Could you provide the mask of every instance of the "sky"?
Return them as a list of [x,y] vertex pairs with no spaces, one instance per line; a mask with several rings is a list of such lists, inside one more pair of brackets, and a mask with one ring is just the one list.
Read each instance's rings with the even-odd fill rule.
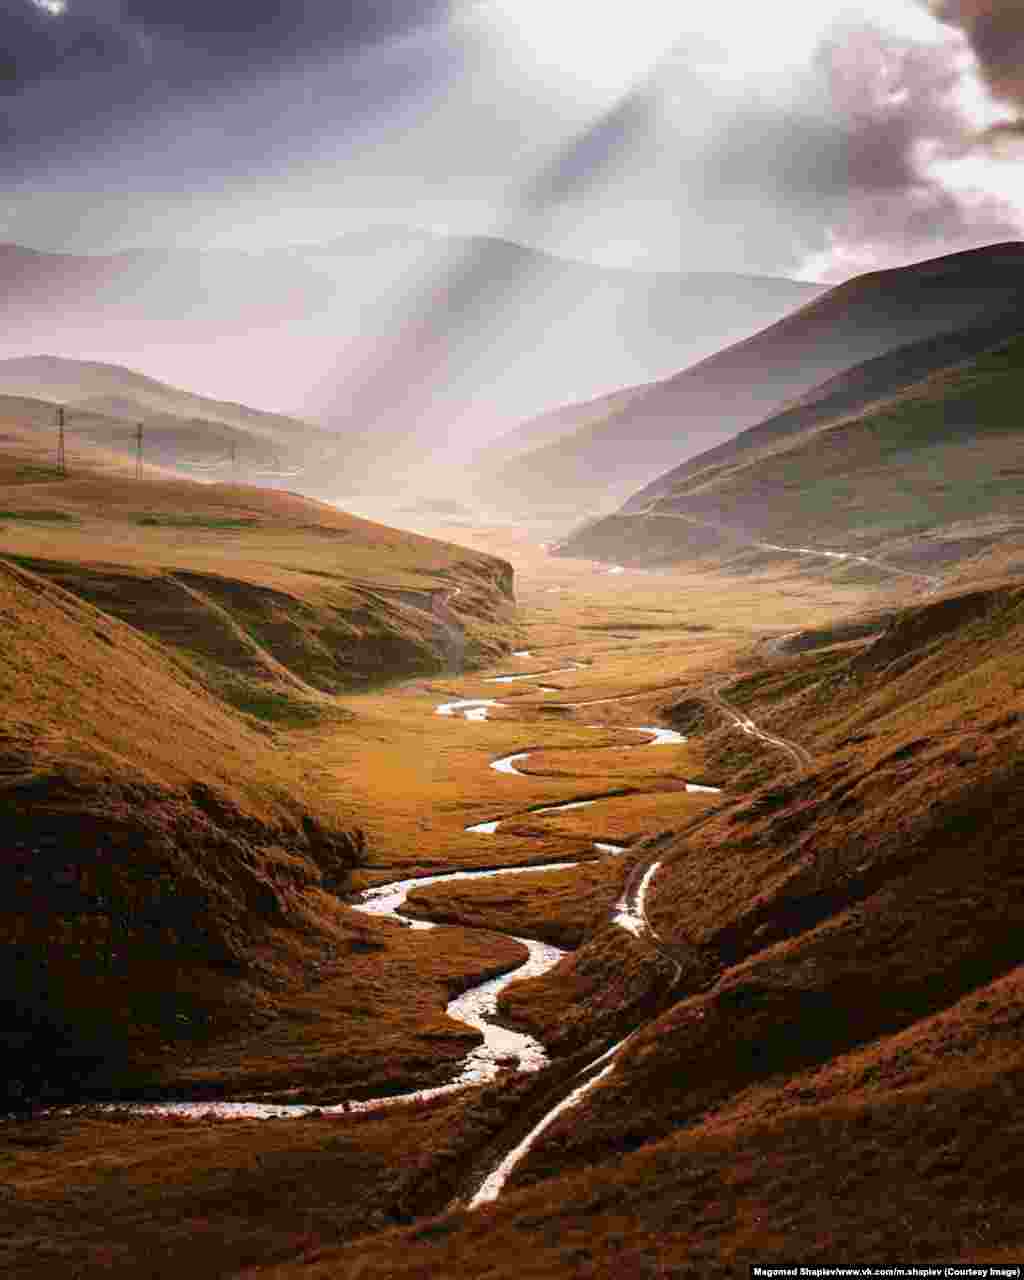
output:
[[595,5],[589,0],[117,0],[0,0],[0,238],[43,250],[94,253],[146,246],[260,249],[327,240],[348,230],[392,222],[461,234],[488,233],[606,265],[739,271],[823,281],[1020,236],[1024,227],[1024,6],[1017,0],[861,0],[720,0],[700,7],[645,0]]

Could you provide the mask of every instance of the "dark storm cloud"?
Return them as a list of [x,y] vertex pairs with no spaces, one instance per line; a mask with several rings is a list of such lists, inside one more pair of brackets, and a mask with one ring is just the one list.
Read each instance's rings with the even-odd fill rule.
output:
[[965,32],[993,91],[1000,98],[1024,109],[1024,7],[1019,0],[937,0],[932,9],[940,19],[959,27]]
[[993,139],[1007,136],[1024,135],[1024,7],[1019,0],[938,0],[932,6],[933,12],[942,20],[958,27],[966,34],[984,75],[995,96],[1018,109],[1016,119],[999,124],[988,132]]
[[449,6],[441,0],[391,0],[382,4],[372,0],[343,3],[325,0],[122,0],[119,9],[121,21],[157,40],[175,42],[222,65],[244,63],[247,69],[257,72],[309,54],[352,49],[384,39],[445,14]]
[[840,244],[873,245],[894,256],[911,257],[1020,236],[1020,225],[1012,211],[994,198],[971,200],[956,195],[928,170],[928,161],[965,155],[974,144],[974,133],[953,95],[963,71],[954,47],[895,39],[869,26],[836,31],[820,48],[813,75],[784,110],[776,103],[746,108],[734,117],[709,155],[707,191],[712,200],[764,196],[781,207],[810,245],[825,225]]
[[[0,0],[0,120],[8,174],[31,172],[53,163],[58,149],[90,141],[116,143],[119,131],[151,116],[183,111],[192,103],[274,81],[311,62],[356,55],[368,47],[443,19],[449,7],[445,0],[399,0],[338,4],[328,0],[124,0],[68,0],[64,13],[51,13],[31,0]],[[378,85],[360,83],[348,107],[354,118],[363,110],[371,112],[408,86],[415,87],[416,71]]]
[[50,77],[58,76],[71,82],[90,68],[116,69],[138,57],[138,44],[115,24],[98,19],[96,15],[73,10],[60,15],[52,15],[29,0],[5,0],[0,11],[0,94],[9,96]]

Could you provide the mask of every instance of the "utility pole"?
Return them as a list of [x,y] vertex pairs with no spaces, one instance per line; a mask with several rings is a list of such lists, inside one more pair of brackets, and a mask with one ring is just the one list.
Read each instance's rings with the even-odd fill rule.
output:
[[137,442],[136,471],[136,479],[142,479],[142,452],[143,430],[143,423],[139,422],[137,426],[136,438]]
[[57,471],[63,477],[67,476],[65,446],[65,411],[63,406],[59,406],[57,410],[58,434],[57,457]]

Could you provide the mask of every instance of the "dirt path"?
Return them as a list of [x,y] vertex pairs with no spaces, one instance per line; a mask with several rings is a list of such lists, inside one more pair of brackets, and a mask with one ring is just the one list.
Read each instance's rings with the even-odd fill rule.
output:
[[810,752],[793,741],[768,734],[758,726],[755,722],[725,700],[721,693],[722,685],[716,685],[706,690],[701,696],[727,716],[734,726],[746,734],[784,751],[801,771],[811,767],[813,763],[813,758]]
[[676,519],[695,526],[714,529],[730,535],[754,548],[781,553],[823,558],[839,562],[862,564],[898,576],[908,577],[924,584],[924,594],[933,594],[943,582],[941,577],[903,568],[882,560],[857,553],[771,544],[746,536],[740,531],[713,521],[704,520],[676,512],[657,510],[652,506],[635,511],[617,512],[606,518],[617,518]]

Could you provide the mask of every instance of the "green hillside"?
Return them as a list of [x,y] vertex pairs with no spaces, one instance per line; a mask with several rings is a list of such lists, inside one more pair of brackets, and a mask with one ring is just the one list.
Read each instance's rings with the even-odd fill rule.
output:
[[1020,531],[1024,522],[1024,427],[1019,408],[1024,390],[1024,338],[1017,337],[968,362],[935,373],[853,415],[844,416],[712,466],[694,466],[645,505],[635,498],[623,512],[582,530],[564,545],[565,554],[628,558],[637,563],[735,551],[761,543],[883,555],[897,565],[947,565]]

